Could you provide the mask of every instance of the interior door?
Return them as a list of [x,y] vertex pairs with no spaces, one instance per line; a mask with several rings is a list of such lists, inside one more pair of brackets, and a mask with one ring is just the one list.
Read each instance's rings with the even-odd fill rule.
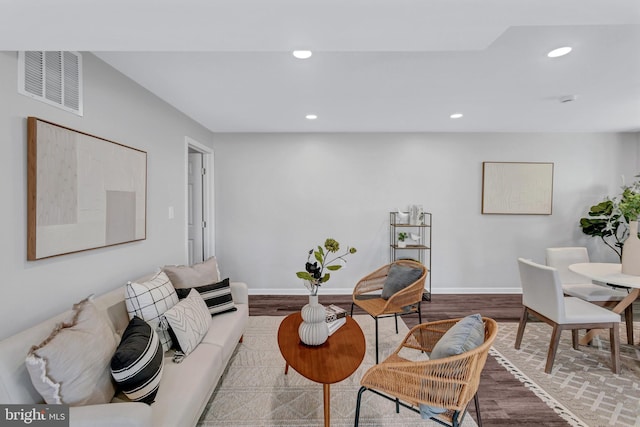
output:
[[188,256],[190,265],[204,261],[204,240],[203,236],[204,232],[203,211],[203,164],[202,153],[196,152],[189,152],[188,157]]

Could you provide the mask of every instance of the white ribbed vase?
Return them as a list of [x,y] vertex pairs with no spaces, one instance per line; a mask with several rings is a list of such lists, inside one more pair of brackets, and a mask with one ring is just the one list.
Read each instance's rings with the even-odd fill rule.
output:
[[629,221],[630,236],[624,242],[622,257],[622,273],[624,274],[640,276],[640,240],[638,237],[638,221]]
[[318,303],[318,295],[309,295],[309,303],[302,308],[301,313],[303,321],[300,325],[298,330],[300,339],[304,344],[315,346],[323,344],[327,339],[329,334],[328,327],[326,323],[326,314],[324,306]]

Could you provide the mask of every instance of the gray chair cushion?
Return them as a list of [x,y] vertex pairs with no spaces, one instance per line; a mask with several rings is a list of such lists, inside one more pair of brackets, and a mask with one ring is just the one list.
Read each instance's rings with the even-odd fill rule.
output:
[[437,359],[457,355],[476,348],[484,342],[484,324],[480,314],[473,314],[462,319],[447,331],[436,344],[431,352],[430,359]]
[[389,299],[394,294],[410,285],[420,278],[422,274],[422,269],[393,264],[390,268],[385,282],[383,286],[382,295],[382,299]]

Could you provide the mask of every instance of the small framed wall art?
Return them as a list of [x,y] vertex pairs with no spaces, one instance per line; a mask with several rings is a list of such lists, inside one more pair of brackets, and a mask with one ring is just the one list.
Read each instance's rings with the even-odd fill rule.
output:
[[27,259],[34,260],[145,239],[146,235],[146,185],[147,153],[143,151],[30,116],[27,120],[28,164],[27,186],[28,190],[27,214],[28,218]]
[[552,211],[554,163],[518,162],[483,162],[482,210],[482,214],[517,214],[550,215]]

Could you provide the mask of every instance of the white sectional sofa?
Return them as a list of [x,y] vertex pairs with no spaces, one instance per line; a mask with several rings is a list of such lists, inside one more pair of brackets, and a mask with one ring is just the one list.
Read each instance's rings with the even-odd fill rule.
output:
[[[173,363],[173,349],[164,353],[164,366],[159,388],[153,404],[127,401],[123,394],[116,394],[111,403],[70,407],[70,426],[147,426],[151,427],[168,426],[182,427],[196,425],[238,343],[240,342],[248,321],[248,297],[246,284],[239,282],[231,282],[231,291],[237,310],[214,316],[209,330],[198,346],[180,363]],[[42,398],[33,386],[25,365],[25,357],[32,346],[38,344],[48,336],[57,324],[69,318],[70,310],[33,327],[0,341],[0,404],[28,404],[43,403]],[[116,332],[121,335],[130,321],[125,304],[125,290],[121,287],[94,299],[95,305],[106,313]]]

